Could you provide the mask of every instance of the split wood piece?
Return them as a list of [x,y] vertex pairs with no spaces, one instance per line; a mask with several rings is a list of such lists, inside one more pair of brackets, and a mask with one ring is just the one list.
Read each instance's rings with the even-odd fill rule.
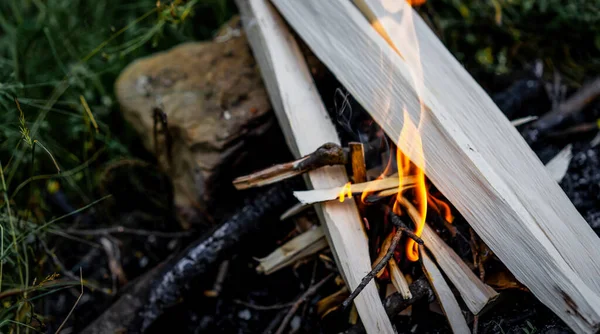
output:
[[353,174],[353,183],[362,183],[367,181],[367,173],[365,160],[364,147],[362,143],[358,142],[351,142],[347,145],[349,146],[352,170]]
[[429,257],[426,252],[421,251],[421,261],[424,272],[437,298],[439,304],[447,318],[451,328],[454,333],[471,333],[470,329],[468,326],[461,309],[452,291],[437,266]]
[[[407,281],[403,274],[399,268],[393,256],[388,262],[387,267],[390,273],[391,280],[394,287],[405,299],[409,299],[413,297],[412,296]],[[390,246],[395,233],[391,233],[383,240],[380,251],[377,258],[373,263],[373,268],[382,261],[388,252]],[[384,272],[383,267],[375,276],[379,278]]]
[[570,163],[572,158],[572,145],[568,144],[555,156],[546,164],[546,168],[552,177],[556,182],[560,182],[566,174]]
[[283,221],[302,212],[312,206],[308,204],[298,203],[296,203],[296,204],[287,210],[280,216],[280,220]]
[[410,291],[408,283],[404,275],[401,271],[395,259],[392,257],[388,262],[388,269],[390,273],[390,277],[393,285],[398,292],[403,298],[408,299],[412,298],[412,295]]
[[511,121],[511,125],[515,126],[516,127],[533,121],[538,119],[538,116],[526,116],[524,117],[512,120]]
[[[568,145],[559,152],[559,153],[548,162],[545,166],[549,173],[555,181],[560,182],[566,174],[569,165],[572,158],[572,145]],[[373,202],[379,199],[397,194],[399,189],[397,187],[380,191],[366,197],[365,201],[369,202]]]
[[[305,156],[315,150],[324,143],[330,142],[340,144],[339,138],[316,89],[309,70],[295,40],[282,20],[266,0],[236,0],[250,45],[257,61],[275,112],[289,146],[295,157]],[[359,285],[362,278],[371,268],[367,238],[354,200],[350,199],[343,202],[330,202],[317,206],[316,209],[341,273],[350,289],[354,289]],[[354,301],[362,322],[369,333],[394,333],[391,323],[385,312],[375,285],[372,281]],[[329,188],[346,184],[348,179],[343,166],[328,166],[309,172],[306,179],[311,188]]]
[[439,266],[457,289],[466,305],[474,315],[478,315],[498,297],[498,293],[492,288],[480,280],[453,249],[446,244],[429,226],[425,225],[422,236],[426,247],[432,254],[436,260]]
[[[425,225],[421,236],[425,245],[433,255],[439,266],[457,289],[466,305],[473,314],[477,315],[489,305],[498,297],[498,293],[489,286],[480,280],[464,262],[460,256],[450,247],[426,224]],[[421,221],[421,217],[418,211],[412,203],[405,197],[400,197],[399,202],[406,210],[411,219],[415,224]]]
[[314,254],[328,247],[324,232],[321,226],[318,226],[294,238],[275,250],[267,256],[265,258],[259,259],[260,264],[257,268],[257,271],[268,275],[273,273],[280,269],[292,264],[298,260]]
[[[600,328],[600,251],[600,241],[519,134],[485,92],[453,57],[419,16],[403,1],[393,1],[395,8],[386,8],[377,0],[363,0],[388,33],[400,24],[414,22],[414,31],[394,45],[403,57],[399,56],[373,28],[356,7],[345,1],[306,0],[302,1],[271,0],[312,50],[392,139],[399,139],[405,120],[419,121],[423,152],[427,162],[424,167],[414,140],[401,141],[398,146],[411,160],[424,169],[430,180],[452,203],[482,239],[516,277],[576,332],[594,332]],[[413,80],[413,71],[422,68],[414,59],[419,57],[423,65],[423,81]],[[399,31],[409,31],[404,25]],[[403,118],[403,109],[409,117]]]
[[237,190],[247,189],[253,187],[260,187],[287,179],[304,173],[313,170],[326,166],[337,165],[345,165],[347,162],[347,155],[339,145],[332,143],[325,143],[315,151],[297,160],[290,162],[276,165],[254,173],[234,179],[233,183]]
[[[398,192],[399,180],[396,173],[389,177],[379,180],[370,181],[362,183],[351,184],[349,187],[345,186],[341,186],[333,188],[302,191],[295,191],[294,196],[302,203],[307,204],[311,204],[339,199],[341,193],[345,193],[349,192],[353,195],[361,194],[366,191],[376,194],[382,191],[393,189]],[[403,189],[407,189],[414,186],[414,176],[408,176],[403,178]]]

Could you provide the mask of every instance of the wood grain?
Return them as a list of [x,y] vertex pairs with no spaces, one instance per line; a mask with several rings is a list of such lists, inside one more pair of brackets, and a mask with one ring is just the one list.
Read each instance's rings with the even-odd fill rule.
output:
[[[306,64],[293,37],[281,19],[270,5],[264,0],[237,0],[248,39],[259,66],[273,106],[288,143],[296,157],[307,155],[323,144],[329,142],[340,144],[338,136],[317,92]],[[363,276],[370,271],[371,265],[366,237],[354,200],[350,199],[343,202],[330,202],[317,206],[317,211],[325,229],[331,247],[334,252],[339,267],[349,288],[355,290]],[[354,301],[362,321],[368,333],[394,333],[376,289],[372,281]],[[309,172],[307,180],[311,188],[329,188],[343,185],[349,181],[343,166],[332,166]]]
[[[600,326],[600,241],[519,134],[483,90],[452,56],[422,20],[402,1],[385,1],[386,5],[395,4],[393,11],[377,0],[363,0],[373,12],[379,26],[383,27],[392,41],[398,30],[403,38],[392,47],[373,28],[357,8],[343,0],[322,1],[318,0],[272,0],[275,5],[294,29],[392,139],[398,139],[405,123],[404,109],[414,124],[418,124],[426,163],[420,158],[416,139],[398,142],[400,149],[425,170],[428,177],[462,214],[477,233],[519,280],[577,332],[596,332]],[[396,29],[398,22],[412,22],[414,28],[413,33]]]

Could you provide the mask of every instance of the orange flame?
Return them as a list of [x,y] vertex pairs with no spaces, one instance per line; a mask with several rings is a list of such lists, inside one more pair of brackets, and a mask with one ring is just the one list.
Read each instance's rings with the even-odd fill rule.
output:
[[449,205],[445,202],[437,198],[430,194],[428,194],[428,205],[439,213],[448,223],[452,223],[454,219],[454,216],[453,216]]
[[[414,175],[416,182],[413,194],[413,199],[420,216],[420,221],[415,222],[415,235],[420,236],[424,227],[426,217],[428,200],[428,192],[425,182],[425,160],[420,131],[425,122],[427,117],[422,99],[424,91],[424,85],[423,70],[420,57],[420,47],[413,20],[413,11],[410,6],[425,3],[421,0],[407,0],[406,2],[394,0],[381,0],[382,7],[392,15],[381,17],[382,21],[377,22],[387,34],[387,40],[406,64],[410,74],[418,100],[418,124],[416,126],[409,115],[414,114],[417,110],[407,110],[408,106],[403,107],[404,123],[397,142],[397,155],[398,173],[401,184],[404,177]],[[409,238],[406,248],[406,256],[411,261],[416,261],[419,257],[418,244],[413,240]],[[399,213],[400,204],[399,203],[403,196],[402,189],[399,189],[394,206],[394,212]],[[399,16],[399,20],[392,19],[395,16]],[[390,89],[394,88],[390,80]],[[409,108],[417,107],[414,105]]]
[[[377,18],[365,5],[360,8],[369,19],[373,27],[398,54],[407,68],[413,83],[418,103],[410,103],[416,101],[406,100],[403,110],[404,122],[398,138],[396,159],[398,170],[399,186],[393,207],[393,211],[397,214],[401,214],[401,204],[407,200],[403,193],[406,189],[402,186],[406,177],[410,176],[414,177],[415,184],[411,193],[411,197],[419,214],[419,221],[415,222],[415,235],[421,236],[424,226],[429,202],[434,209],[444,215],[449,222],[452,218],[450,209],[447,204],[429,195],[425,180],[425,157],[420,132],[426,121],[428,115],[425,110],[423,101],[424,85],[423,68],[421,63],[419,42],[413,21],[414,11],[409,7],[423,4],[426,0],[408,0],[404,1],[392,0],[380,0],[380,4],[389,15],[381,15]],[[394,79],[390,74],[387,78],[390,92],[379,97],[383,107],[388,113],[382,121],[386,122],[397,117],[394,113],[398,112],[398,106],[393,103],[397,101],[392,98],[395,88]],[[413,240],[409,238],[406,248],[406,256],[411,261],[417,261],[419,257],[419,245]],[[361,196],[362,200],[369,194],[365,191]],[[410,115],[418,121],[414,123]]]
[[407,3],[412,6],[419,6],[425,3],[427,1],[425,0],[407,0]]
[[[398,148],[397,153],[397,157],[399,184],[403,184],[404,178],[410,175],[414,175],[415,180],[414,197],[421,221],[415,222],[415,229],[414,233],[420,237],[424,227],[427,210],[427,203],[428,193],[425,181],[425,174],[423,169],[412,163],[406,154],[405,154]],[[410,140],[414,142],[413,150],[416,150],[415,155],[417,159],[421,160],[421,166],[424,166],[423,150],[419,131],[410,118],[406,109],[404,109],[404,124],[398,142],[402,143]],[[417,261],[419,258],[418,244],[413,240],[409,238],[406,248],[406,256],[411,261]],[[400,203],[403,196],[404,188],[399,185],[397,196],[394,205],[394,212],[399,214]]]
[[346,195],[348,199],[352,198],[351,183],[349,182],[347,183],[346,183],[340,192],[338,196],[339,197],[339,201],[342,203],[345,201]]

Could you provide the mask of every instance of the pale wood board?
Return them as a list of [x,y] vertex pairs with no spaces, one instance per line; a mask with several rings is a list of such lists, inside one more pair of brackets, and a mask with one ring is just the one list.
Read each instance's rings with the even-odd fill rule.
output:
[[[323,1],[319,0],[272,0],[280,12],[314,52],[393,139],[399,138],[404,122],[402,110],[406,109],[413,121],[420,120],[420,97],[426,107],[420,129],[427,166],[420,164],[415,140],[399,142],[400,149],[425,170],[428,177],[456,207],[485,242],[523,284],[577,332],[597,331],[600,321],[600,241],[518,133],[485,93],[452,56],[418,16],[410,13],[415,25],[419,48],[408,38],[395,45],[404,58],[400,57],[372,27],[356,7],[344,0]],[[419,51],[423,65],[423,85],[414,84],[411,64],[406,64],[411,48]],[[373,10],[377,17],[387,17],[394,22],[398,20],[396,13],[383,13]],[[405,1],[392,1],[395,6],[405,6]],[[369,5],[379,2],[366,0]]]
[[425,252],[421,252],[422,258],[421,260],[423,269],[437,298],[437,300],[443,311],[448,321],[453,332],[459,334],[467,334],[471,332],[467,324],[461,309],[451,289],[436,265]]
[[[398,191],[399,180],[396,174],[379,180],[376,180],[360,183],[351,184],[349,188],[342,186],[331,188],[301,191],[295,191],[294,195],[302,204],[311,204],[340,199],[342,193],[346,193],[348,191],[354,195],[359,195],[366,191],[369,192],[376,192],[391,189]],[[403,178],[403,189],[415,186],[414,185],[414,177],[410,176]]]
[[[306,64],[294,39],[283,22],[266,0],[237,0],[245,30],[261,72],[275,111],[288,143],[296,157],[307,155],[326,142],[341,143],[317,92]],[[331,202],[317,206],[317,211],[325,228],[329,243],[336,256],[338,265],[350,289],[355,289],[371,268],[367,241],[354,199],[342,202]],[[367,332],[372,333],[394,333],[392,326],[386,314],[376,289],[375,282],[371,282],[354,301]],[[308,173],[309,185],[315,188],[329,188],[343,185],[349,181],[343,166],[330,166]]]
[[425,245],[430,251],[436,260],[439,266],[459,292],[466,305],[473,314],[477,315],[491,302],[497,298],[498,294],[495,290],[480,280],[459,256],[426,224],[422,236]]

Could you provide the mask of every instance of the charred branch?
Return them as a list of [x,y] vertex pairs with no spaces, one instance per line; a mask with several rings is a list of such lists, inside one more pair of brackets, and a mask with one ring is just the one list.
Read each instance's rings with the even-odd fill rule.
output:
[[181,296],[185,285],[194,278],[205,273],[226,258],[236,248],[241,246],[248,236],[266,226],[272,221],[278,221],[278,217],[291,203],[294,198],[288,189],[294,187],[289,183],[281,183],[256,196],[232,217],[219,225],[190,246],[168,265],[166,269],[153,286],[133,328],[139,328],[143,333],[161,315],[165,307],[175,304]]

